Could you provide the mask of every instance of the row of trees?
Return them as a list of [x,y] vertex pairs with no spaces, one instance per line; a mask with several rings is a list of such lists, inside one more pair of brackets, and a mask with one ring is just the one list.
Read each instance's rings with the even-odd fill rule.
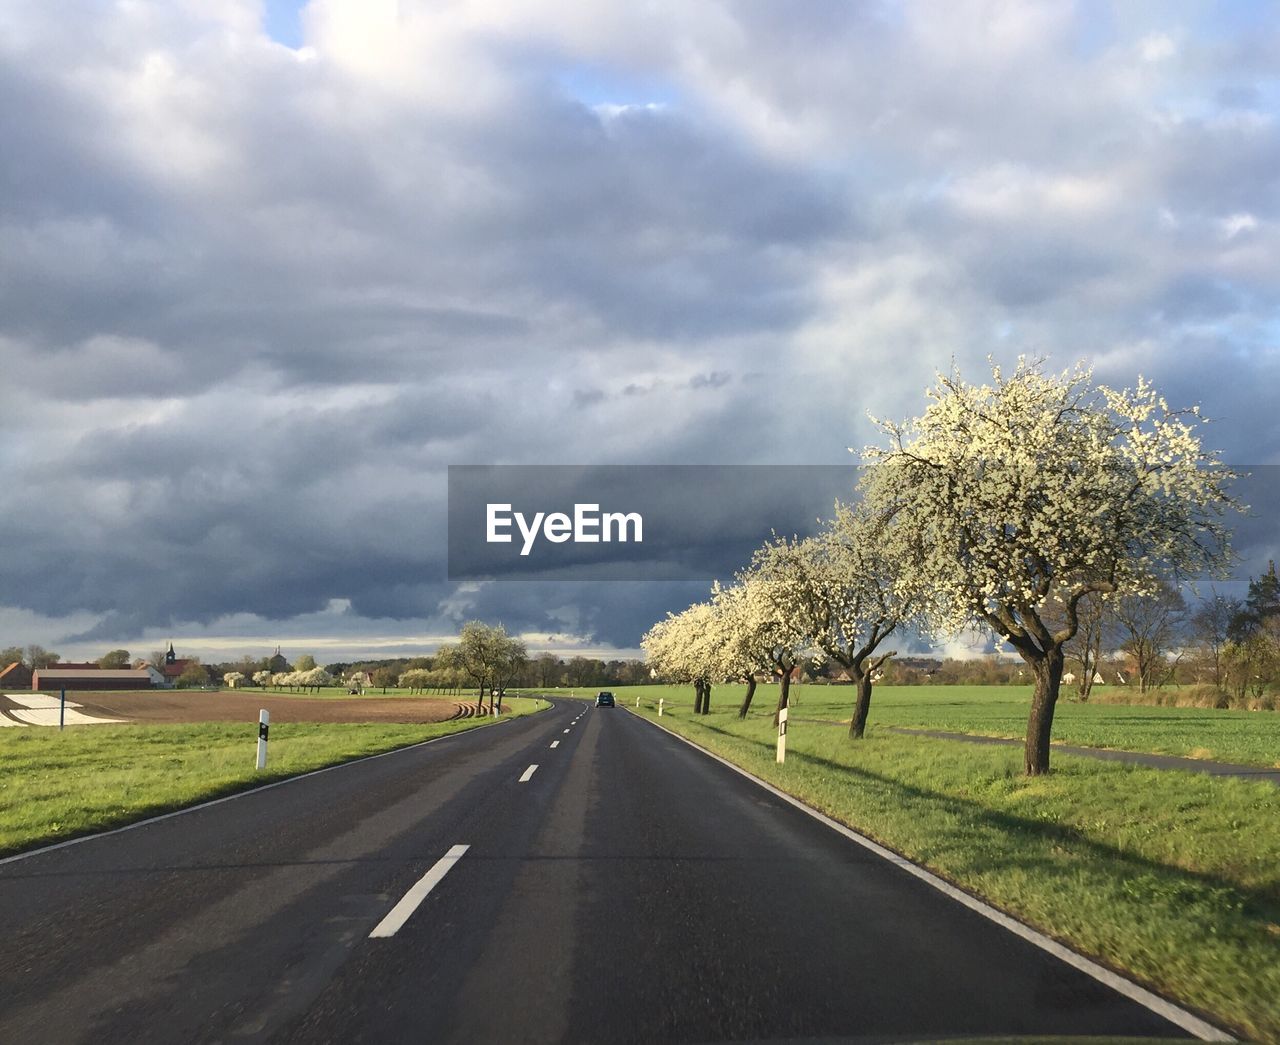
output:
[[264,688],[270,687],[291,690],[314,691],[338,684],[338,680],[322,668],[314,666],[307,670],[297,670],[274,673],[267,669],[258,670],[248,677],[240,671],[231,671],[223,674],[223,681],[230,688],[241,688],[248,682]]
[[838,666],[857,688],[849,735],[856,740],[864,736],[874,683],[894,651],[883,648],[887,638],[903,626],[923,623],[927,610],[925,587],[898,583],[900,565],[885,541],[884,520],[866,507],[838,506],[833,521],[818,535],[802,539],[777,537],[758,550],[731,587],[716,586],[710,599],[656,624],[641,641],[650,664],[661,677],[694,685],[696,714],[709,711],[712,684],[723,679],[746,678],[748,687],[737,714],[745,719],[755,695],[758,674],[779,679],[779,691],[774,718],[788,704],[792,676],[805,659],[824,659]]
[[[283,658],[247,657],[219,664],[202,665],[193,657],[179,685],[203,686],[217,678],[232,689],[250,686],[308,689],[354,682],[357,689],[405,687],[413,691],[455,694],[470,686],[484,693],[518,687],[600,687],[641,684],[649,680],[648,667],[638,660],[609,660],[576,656],[567,659],[546,651],[531,658],[523,642],[506,634],[506,630],[474,621],[464,626],[457,643],[445,645],[432,656],[330,664],[321,669],[312,655],[303,654],[281,671],[272,666]],[[34,645],[0,650],[0,667],[16,661],[35,667],[50,667],[61,659],[58,654]],[[108,652],[96,662],[103,668],[125,668],[150,663],[158,668],[164,664],[165,652],[156,650],[148,660],[131,659],[129,651],[122,649]]]
[[[648,666],[638,659],[605,659],[576,656],[566,658],[547,651],[536,655],[527,655],[510,687],[532,688],[576,687],[581,688],[638,685],[650,681]],[[346,677],[355,672],[368,673],[375,687],[398,686],[436,692],[455,692],[472,684],[472,679],[449,659],[449,646],[445,646],[437,654],[411,658],[399,658],[377,661],[344,662],[327,665],[327,670],[336,676]]]
[[1226,489],[1233,474],[1200,442],[1198,410],[1173,411],[1147,382],[1122,391],[1096,385],[1083,365],[1061,374],[1046,373],[1042,361],[1021,360],[1011,376],[994,367],[990,384],[968,384],[958,374],[940,375],[922,415],[905,423],[879,422],[888,444],[866,449],[857,506],[837,506],[834,519],[818,536],[801,540],[776,538],[759,550],[731,587],[714,589],[711,599],[656,624],[642,641],[651,665],[665,677],[694,685],[696,711],[707,711],[714,681],[746,677],[749,689],[739,714],[746,715],[758,672],[780,678],[778,708],[786,706],[791,671],[811,650],[840,664],[858,688],[850,736],[862,737],[877,673],[891,655],[884,640],[909,625],[939,636],[985,628],[1019,654],[1034,683],[1024,751],[1025,770],[1032,775],[1048,772],[1052,723],[1070,645],[1089,627],[1089,609],[1129,598],[1147,599],[1194,576],[1224,571],[1230,557],[1225,514],[1239,507]]

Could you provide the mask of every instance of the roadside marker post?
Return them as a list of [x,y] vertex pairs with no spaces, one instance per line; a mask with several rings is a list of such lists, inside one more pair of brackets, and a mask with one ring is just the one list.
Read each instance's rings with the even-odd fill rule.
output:
[[660,718],[663,714],[663,709],[665,698],[660,698],[658,705],[658,714]]
[[777,763],[785,763],[786,742],[788,709],[789,708],[785,707],[780,710],[779,715],[777,747],[776,759]]
[[60,698],[59,731],[63,730],[65,723],[66,697],[66,691],[64,686],[60,692]]
[[269,711],[261,708],[259,719],[256,766],[257,770],[262,770],[266,767],[267,755],[267,748],[269,728]]

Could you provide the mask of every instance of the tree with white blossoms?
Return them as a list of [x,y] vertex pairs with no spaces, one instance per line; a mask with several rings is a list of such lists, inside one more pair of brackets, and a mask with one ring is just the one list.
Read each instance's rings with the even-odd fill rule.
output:
[[226,685],[230,688],[234,689],[245,680],[245,675],[237,671],[233,671],[224,674],[223,678]]
[[710,602],[696,603],[679,614],[669,614],[651,628],[641,640],[647,661],[658,674],[674,682],[692,684],[695,690],[694,714],[706,714],[709,710],[711,683],[719,678],[718,646],[714,632],[715,609]]
[[769,640],[772,629],[772,614],[760,612],[767,607],[758,599],[754,598],[747,585],[741,583],[725,588],[715,585],[712,602],[715,609],[714,622],[719,671],[725,679],[745,678],[747,687],[738,712],[739,719],[745,719],[757,688],[757,673],[772,674],[774,666],[770,658],[773,647]]
[[[1052,721],[1064,664],[1063,646],[1077,633],[1079,602],[1091,593],[1103,598],[1154,592],[1161,578],[1179,579],[1224,569],[1230,559],[1225,513],[1240,507],[1225,489],[1233,474],[1199,440],[1199,408],[1176,412],[1144,381],[1125,391],[1094,385],[1091,371],[1081,365],[1060,375],[1046,374],[1042,362],[1022,360],[1009,377],[994,367],[992,384],[970,385],[956,375],[940,376],[923,416],[902,424],[879,422],[889,438],[889,447],[864,451],[870,464],[861,484],[867,505],[890,521],[885,536],[902,562],[915,562],[910,581],[933,587],[935,628],[954,631],[975,622],[987,625],[1018,652],[1033,673],[1034,688],[1023,761],[1029,776],[1048,772]],[[1046,607],[1056,601],[1063,621],[1056,627],[1046,622]]]
[[317,691],[321,688],[333,685],[335,680],[324,668],[318,666],[309,670],[298,672],[299,683],[304,689]]
[[411,694],[424,691],[432,682],[434,674],[432,670],[424,668],[413,668],[399,675],[398,687],[409,690]]
[[791,581],[774,589],[782,597],[782,610],[813,647],[846,670],[858,693],[848,732],[851,739],[864,738],[874,682],[878,672],[897,651],[881,649],[881,645],[896,629],[920,616],[927,589],[918,582],[907,564],[894,557],[894,546],[881,540],[885,521],[863,506],[856,507],[840,504],[829,527],[816,536],[797,541],[775,540],[769,552],[776,568]]
[[259,686],[265,687],[271,684],[272,680],[272,671],[264,669],[254,673],[252,677],[253,682]]
[[771,674],[779,677],[779,694],[774,716],[774,725],[778,722],[781,710],[789,705],[792,673],[812,644],[803,619],[796,614],[792,593],[796,585],[802,582],[805,568],[802,555],[795,551],[800,542],[777,539],[756,550],[749,568],[737,575],[738,584],[744,589],[750,632]]
[[271,675],[270,682],[273,686],[292,689],[317,690],[322,687],[332,685],[334,681],[333,677],[321,667],[316,667],[306,671],[295,671]]

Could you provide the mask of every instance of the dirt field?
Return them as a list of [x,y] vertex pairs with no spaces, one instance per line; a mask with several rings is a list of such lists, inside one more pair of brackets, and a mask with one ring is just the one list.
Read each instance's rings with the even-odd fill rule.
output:
[[81,705],[84,714],[138,723],[233,722],[257,722],[260,708],[268,708],[273,723],[300,722],[358,723],[363,722],[428,723],[473,715],[475,705],[444,698],[404,698],[354,697],[350,699],[312,699],[275,693],[226,691],[218,692],[190,692],[166,690],[147,691],[68,691],[67,699]]

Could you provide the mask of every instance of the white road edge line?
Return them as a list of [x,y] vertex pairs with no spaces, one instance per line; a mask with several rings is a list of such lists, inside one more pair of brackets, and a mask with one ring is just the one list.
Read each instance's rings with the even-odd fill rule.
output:
[[878,856],[888,861],[970,909],[1202,1040],[1234,1043],[1236,1038],[1192,1013],[1113,971],[1098,964],[960,889],[938,876],[869,838],[816,810],[755,775],[660,724],[631,712],[635,716],[720,763]]
[[423,875],[369,934],[369,938],[386,938],[394,936],[416,910],[426,897],[469,849],[469,845],[461,844],[454,846]]
[[0,866],[33,857],[60,849],[144,827],[148,825],[293,783],[307,778],[342,769],[368,761],[398,755],[424,746],[476,732],[470,728],[403,747],[370,755],[303,773],[280,780],[186,807],[111,829],[77,837],[6,857],[0,858]]
[[520,777],[518,782],[523,783],[528,782],[538,768],[538,764],[531,764],[525,771],[521,777]]
[[550,743],[550,748],[553,749],[557,748],[560,742],[558,740]]

